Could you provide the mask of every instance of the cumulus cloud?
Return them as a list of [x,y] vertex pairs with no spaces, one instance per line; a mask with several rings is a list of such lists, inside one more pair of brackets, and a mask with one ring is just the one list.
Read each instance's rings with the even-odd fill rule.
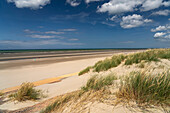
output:
[[165,7],[169,7],[170,5],[170,1],[166,1],[162,3]]
[[159,26],[154,29],[151,29],[151,32],[154,32],[167,30],[167,27],[165,26]]
[[66,3],[70,4],[71,6],[75,7],[79,5],[80,5],[80,0],[66,0]]
[[35,9],[39,9],[46,5],[50,3],[50,0],[7,0],[7,2],[11,3],[15,3],[16,7],[19,8],[28,8]]
[[[154,34],[154,38],[162,41],[170,41],[170,25],[166,25],[164,26],[159,26],[154,29],[151,29],[151,32],[157,32]],[[163,32],[160,32],[161,31]]]
[[152,20],[148,19],[142,19],[144,18],[140,15],[135,14],[131,15],[125,16],[122,17],[122,21],[120,23],[121,27],[127,29],[127,28],[131,28],[138,27],[144,24],[145,23],[152,22]]
[[146,11],[160,7],[162,4],[162,0],[146,0],[142,5],[142,10],[145,11]]
[[161,11],[153,12],[152,15],[159,15],[168,16],[170,14],[170,10],[159,10]]
[[157,32],[159,33],[155,33],[154,37],[156,38],[164,36],[166,33],[162,32]]
[[108,12],[110,14],[115,14],[127,12],[131,12],[134,11],[134,8],[139,5],[142,4],[142,0],[111,0],[107,3],[104,3],[100,8],[99,6],[97,12]]
[[163,6],[167,7],[170,6],[170,1],[156,0],[110,0],[109,2],[105,3],[99,7],[98,8],[97,12],[108,12],[110,14],[116,14],[128,12],[132,12],[136,10],[147,11],[155,9],[161,7],[159,6]]
[[170,6],[170,2],[165,1],[161,0],[145,0],[143,4],[142,5],[141,10],[143,11],[147,11],[158,8],[161,6],[165,6],[166,7]]

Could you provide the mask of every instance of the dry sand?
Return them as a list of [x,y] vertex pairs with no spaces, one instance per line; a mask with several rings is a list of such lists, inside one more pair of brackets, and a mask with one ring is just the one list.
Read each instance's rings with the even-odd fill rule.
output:
[[83,69],[90,65],[92,65],[99,60],[104,59],[102,58],[94,58],[86,60],[88,59],[74,61],[70,61],[61,63],[41,65],[26,66],[18,68],[12,69],[10,69],[0,70],[0,81],[1,85],[0,86],[0,90],[11,87],[20,85],[21,83],[26,82],[32,82],[44,79],[55,77],[67,74],[72,73],[78,72]]
[[[25,66],[21,68],[9,69],[4,70],[0,70],[0,81],[1,85],[0,88],[1,90],[7,88],[20,85],[21,83],[26,82],[32,82],[44,79],[49,78],[55,77],[71,73],[78,72],[83,69],[90,65],[94,65],[97,61],[104,59],[104,57],[100,58],[96,58],[73,61],[70,61],[61,63],[41,65]],[[14,110],[33,105],[38,103],[55,96],[70,92],[74,91],[78,89],[84,84],[85,84],[88,78],[88,76],[75,76],[64,79],[60,82],[51,84],[46,84],[36,87],[38,88],[48,92],[48,97],[36,102],[27,101],[27,102],[22,103],[18,103],[9,101],[0,105],[0,109],[3,110]]]
[[[95,58],[91,58],[91,57],[87,59],[70,61],[58,63],[35,65],[29,65],[25,66],[6,69],[0,70],[0,81],[1,85],[0,86],[0,90],[2,90],[6,88],[17,86],[24,82],[33,82],[49,78],[57,77],[63,75],[78,72],[88,66],[94,65],[97,61],[102,60],[106,57]],[[46,84],[36,87],[45,91],[48,91],[48,97],[35,102],[29,101],[28,101],[21,103],[22,102],[17,103],[13,101],[3,100],[2,98],[0,105],[0,110],[16,110],[25,107],[31,106],[36,104],[53,97],[59,95],[74,91],[79,89],[85,84],[88,79],[90,75],[86,75],[88,76],[73,76],[65,79],[58,83]],[[6,101],[8,102],[3,102]]]

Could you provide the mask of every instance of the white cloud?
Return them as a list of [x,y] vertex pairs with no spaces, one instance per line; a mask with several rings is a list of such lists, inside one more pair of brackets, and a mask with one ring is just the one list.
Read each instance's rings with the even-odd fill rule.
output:
[[145,19],[144,22],[146,23],[153,22],[153,20],[149,19]]
[[163,6],[167,7],[170,6],[170,1],[166,2],[168,1],[158,0],[110,0],[109,2],[105,3],[99,7],[98,5],[97,13],[98,12],[108,12],[110,14],[116,14],[128,12],[132,12],[137,10],[146,11],[152,10],[161,7],[159,6]]
[[76,0],[66,0],[67,3],[74,7],[78,6],[79,4],[80,6],[80,1]]
[[170,39],[170,34],[169,34],[165,36],[166,39]]
[[16,7],[19,8],[28,8],[35,9],[39,9],[46,5],[50,3],[50,0],[7,0],[7,2],[11,3],[15,3]]
[[162,4],[162,0],[146,0],[142,5],[142,9],[143,11],[147,11],[160,7]]
[[29,37],[34,38],[38,38],[47,39],[52,38],[56,38],[56,36],[46,35],[40,35],[34,34],[36,35],[28,35]]
[[114,24],[105,22],[101,22],[102,24],[107,25],[112,27],[116,25]]
[[159,26],[154,29],[151,29],[151,32],[154,32],[167,30],[167,27],[165,26]]
[[85,1],[87,4],[91,2],[102,1],[104,0],[85,0]]
[[168,16],[170,14],[170,10],[159,10],[161,11],[153,12],[152,15],[159,15]]
[[170,6],[170,2],[168,2],[161,0],[145,0],[145,1],[142,5],[141,10],[143,11],[147,11],[158,8],[161,6],[165,6],[166,7]]
[[169,7],[170,5],[170,1],[166,1],[164,3],[163,1],[163,5],[166,7]]
[[127,28],[125,29],[130,28],[138,27],[144,24],[145,23],[152,22],[152,20],[148,19],[142,19],[144,18],[140,15],[134,14],[132,15],[124,16],[123,15],[122,20],[120,24],[122,28]]
[[[165,41],[170,41],[170,25],[166,24],[168,25],[163,26],[159,26],[154,29],[151,29],[152,32],[157,32],[157,33],[154,34],[154,38],[158,40]],[[159,31],[164,31],[162,32],[158,32]]]
[[60,31],[71,31],[69,32],[73,31],[77,31],[77,29],[60,29]]
[[64,32],[60,32],[52,31],[48,31],[44,33],[47,34],[57,34],[55,35],[60,34],[64,34]]
[[110,18],[109,19],[109,20],[114,21],[118,18],[115,14],[115,16],[113,16]]
[[131,12],[134,11],[134,8],[139,5],[143,3],[141,2],[144,0],[111,0],[107,3],[104,3],[100,8],[99,6],[97,12],[108,12],[110,14],[115,14],[127,12]]
[[25,29],[24,32],[27,33],[35,33],[37,31],[28,30],[30,29]]
[[18,47],[17,46],[21,47],[19,46],[24,47],[33,48],[37,46],[42,46],[46,45],[44,46],[51,45],[61,45],[72,46],[79,45],[83,45],[83,43],[76,43],[66,42],[54,39],[49,39],[51,40],[43,40],[29,41],[25,41],[11,40],[1,40],[0,43],[1,45],[12,46]]
[[164,36],[166,33],[162,32],[157,32],[159,33],[155,33],[154,37],[156,38]]

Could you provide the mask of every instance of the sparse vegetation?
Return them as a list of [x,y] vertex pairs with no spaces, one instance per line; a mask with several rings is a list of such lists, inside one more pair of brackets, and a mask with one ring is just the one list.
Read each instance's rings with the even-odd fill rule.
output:
[[[170,59],[170,49],[151,49],[153,50],[148,50],[143,52],[135,53],[127,55],[114,55],[112,58],[108,59],[108,58],[102,61],[97,62],[94,66],[89,68],[89,67],[80,72],[79,75],[81,75],[85,73],[89,72],[90,69],[93,69],[94,72],[97,72],[106,71],[111,68],[116,67],[120,64],[121,64],[121,62],[125,60],[125,65],[131,65],[135,63],[136,64],[140,63],[146,61],[144,62],[159,61],[161,59]],[[141,64],[141,69],[144,65]]]
[[3,96],[5,94],[1,92],[0,91],[0,96]]
[[131,76],[127,76],[124,81],[121,82],[121,86],[117,94],[117,98],[129,100],[136,101],[136,103],[142,105],[142,104],[145,105],[151,104],[156,105],[165,105],[169,106],[170,104],[170,72],[167,72],[156,75],[148,75],[143,72],[134,72],[129,75]]
[[133,63],[137,63],[136,64],[141,62],[142,61],[150,62],[153,61],[159,61],[159,58],[164,59],[170,59],[170,49],[152,49],[154,50],[150,50],[143,52],[137,53],[129,55],[128,56],[125,62],[125,65],[132,65]]
[[[104,92],[106,94],[108,93],[107,90],[104,90],[105,85],[106,86],[112,85],[114,80],[116,80],[116,79],[115,75],[111,74],[109,75],[108,75],[104,77],[92,76],[88,81],[86,85],[87,86],[82,87],[81,90],[61,96],[58,98],[57,98],[55,102],[49,105],[43,110],[42,109],[41,113],[50,113],[56,110],[57,110],[62,107],[67,103],[71,101],[77,101],[75,100],[80,99],[80,104],[82,100],[82,104],[84,101],[84,99],[90,100],[94,98],[94,97],[97,98],[102,98],[100,97],[104,96]],[[84,96],[81,101],[80,97],[83,96]],[[76,106],[77,108],[77,105]]]
[[80,71],[78,75],[79,75],[79,76],[84,74],[90,71],[91,67],[90,66],[84,69],[85,70]]
[[141,63],[137,66],[140,68],[144,68],[145,66],[145,64],[143,63]]
[[86,92],[86,91],[93,90],[99,90],[104,87],[110,85],[112,85],[114,80],[116,80],[117,79],[115,75],[113,74],[111,74],[103,77],[99,77],[96,75],[90,78],[87,82],[85,86],[81,88],[82,90]]
[[64,104],[71,100],[73,97],[74,99],[75,93],[70,93],[72,94],[68,94],[64,96],[62,96],[59,98],[53,103],[49,105],[43,110],[39,113],[50,113],[60,107]]
[[15,100],[19,101],[32,100],[36,100],[40,98],[41,98],[42,95],[43,97],[42,92],[43,91],[35,89],[33,84],[31,83],[24,83],[20,86],[22,87],[15,93],[9,95],[9,97]]
[[[117,78],[113,73],[105,76],[99,75],[92,76],[87,82],[86,85],[81,88],[81,90],[60,96],[58,96],[57,100],[53,103],[46,107],[41,113],[62,112],[67,108],[65,107],[69,108],[66,111],[74,112],[74,110],[77,112],[81,112],[84,110],[81,110],[90,107],[85,105],[90,104],[97,101],[98,102],[103,102],[104,104],[117,105],[117,100],[120,102],[131,102],[129,101],[136,102],[137,107],[139,104],[143,109],[145,105],[154,105],[151,107],[164,106],[165,108],[170,105],[170,71],[164,72],[165,73],[155,74],[151,72],[153,71],[147,71],[146,69],[146,72],[131,72],[129,76],[128,75],[122,76],[119,77],[120,81],[116,81],[118,88],[117,88],[113,86],[114,82]],[[80,72],[79,75],[81,75],[88,72],[92,70],[95,72],[106,71],[111,68],[113,67],[117,67],[119,65],[123,62],[126,67],[130,66],[132,64],[138,64],[134,67],[139,66],[137,67],[142,68],[149,67],[146,65],[151,63],[147,63],[145,62],[158,61],[161,59],[170,59],[170,49],[155,49],[153,50],[149,50],[144,52],[131,54],[127,55],[114,55],[112,58],[106,59],[102,61],[97,62],[94,66],[90,67],[88,67]],[[155,67],[150,67],[154,70]],[[157,64],[161,64],[159,61]],[[142,70],[144,69],[139,69]],[[147,107],[150,109],[148,106]]]
[[111,68],[113,67],[117,67],[125,58],[125,56],[123,55],[116,55],[114,56],[110,59],[105,59],[104,61],[100,61],[96,63],[93,67],[95,72],[106,71]]

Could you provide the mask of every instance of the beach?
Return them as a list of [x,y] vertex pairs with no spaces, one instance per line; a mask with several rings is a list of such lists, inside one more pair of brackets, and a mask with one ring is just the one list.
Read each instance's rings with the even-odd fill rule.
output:
[[[37,59],[37,55],[31,55],[31,57],[36,57],[36,61],[35,59],[22,59],[1,61],[0,70],[0,81],[1,83],[0,90],[2,90],[21,85],[24,82],[34,82],[43,80],[69,74],[73,73],[77,73],[81,71],[83,69],[89,66],[93,65],[97,62],[106,58],[106,57],[110,57],[114,54],[121,53],[127,53],[139,51],[143,51],[141,50],[124,50],[126,51],[120,50],[122,51],[96,52],[85,52],[85,55],[83,52],[79,53],[70,53],[68,54],[72,56],[63,56],[63,52],[62,54],[56,54],[61,56],[63,57],[44,58],[40,58],[40,54]],[[47,84],[43,84],[39,86],[36,87],[38,88],[47,91],[48,98],[42,99],[42,100],[38,102],[20,103],[16,105],[12,102],[9,102],[4,104],[0,106],[0,109],[16,110],[17,109],[30,106],[38,103],[55,96],[67,93],[78,90],[79,89],[86,83],[89,78],[89,76],[77,76],[77,74],[72,75],[74,76],[66,77],[59,82]],[[2,58],[11,58],[30,57],[30,55],[24,56],[26,55],[20,55],[20,56],[17,54],[10,57],[10,55]]]

